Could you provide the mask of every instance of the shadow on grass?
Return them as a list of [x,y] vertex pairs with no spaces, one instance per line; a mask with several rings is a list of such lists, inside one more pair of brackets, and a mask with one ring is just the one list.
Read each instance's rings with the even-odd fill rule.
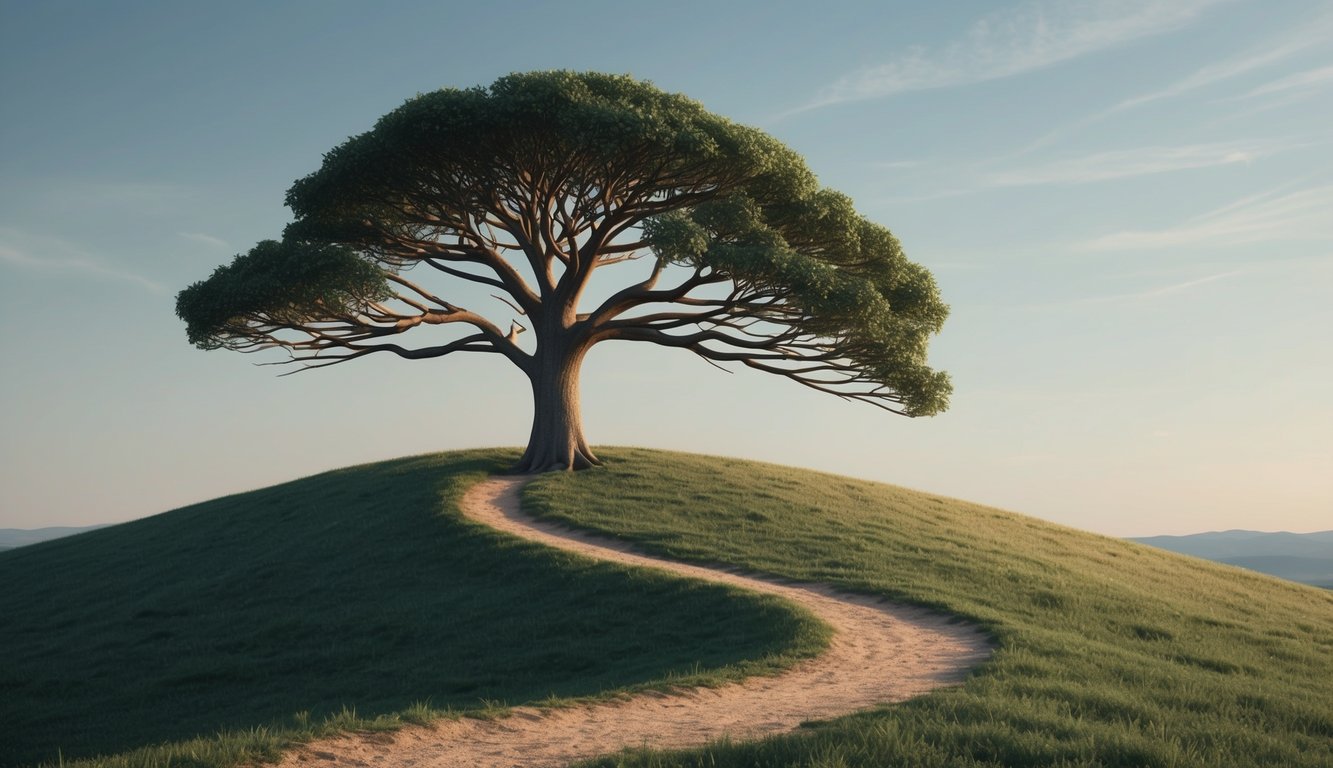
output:
[[717,588],[593,563],[499,535],[456,516],[453,501],[469,483],[514,461],[507,451],[476,451],[405,459],[332,472],[0,555],[0,763],[15,764],[120,752],[144,745],[261,726],[293,726],[353,707],[363,718],[401,711],[422,700],[441,708],[581,695],[688,674],[790,650],[800,622],[782,606]]

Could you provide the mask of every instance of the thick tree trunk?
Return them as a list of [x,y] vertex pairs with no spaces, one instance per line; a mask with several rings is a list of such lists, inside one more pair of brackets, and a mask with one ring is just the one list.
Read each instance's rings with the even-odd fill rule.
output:
[[533,422],[527,449],[513,471],[521,473],[579,470],[599,465],[599,461],[587,445],[583,436],[579,396],[579,372],[587,348],[548,342],[540,345],[533,368],[529,373],[533,391],[534,405]]

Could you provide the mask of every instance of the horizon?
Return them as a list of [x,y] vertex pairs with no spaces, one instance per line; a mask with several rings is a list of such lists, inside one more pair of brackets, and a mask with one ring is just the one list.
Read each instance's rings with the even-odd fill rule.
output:
[[[1267,530],[1243,528],[1201,530],[1178,534],[1129,534],[1111,537],[1125,539],[1166,538],[1182,538],[1237,533],[1266,535],[1285,534],[1300,536],[1310,536],[1333,533],[1333,528],[1320,530],[1298,531],[1285,529]],[[133,522],[197,505],[208,503],[217,499],[204,499],[174,508],[113,522],[105,522],[80,525],[56,525],[27,528],[0,527],[0,531],[30,532],[48,529],[71,529],[79,533],[118,524]],[[333,472],[361,465],[352,465],[348,467],[337,467],[282,481],[278,484],[294,482],[328,472]],[[920,489],[905,488],[910,491],[937,495],[963,502],[978,503],[968,499],[963,499]],[[241,489],[229,495],[243,494],[261,490],[268,486]],[[496,446],[476,446],[469,448],[456,449],[460,451],[485,450]],[[592,446],[598,450],[624,448],[632,446]],[[870,478],[862,478],[844,475],[850,479],[883,482]],[[1026,514],[1019,510],[1002,510],[1019,514]],[[806,469],[790,466],[794,469]]]
[[[532,414],[527,382],[508,366],[476,356],[412,362],[373,359],[282,380],[258,364],[282,359],[277,351],[252,357],[192,349],[172,309],[176,293],[263,239],[278,237],[290,214],[281,202],[290,183],[318,168],[321,156],[418,92],[487,85],[508,72],[549,69],[626,72],[699,101],[712,112],[763,129],[802,155],[822,184],[850,195],[858,211],[896,233],[910,259],[932,271],[953,313],[931,345],[931,365],[954,376],[952,408],[935,418],[903,419],[747,370],[728,376],[686,353],[626,343],[597,348],[583,367],[584,429],[592,445],[641,445],[803,467],[947,495],[1121,538],[1276,527],[1295,533],[1326,530],[1333,508],[1333,359],[1326,341],[1333,329],[1333,147],[1333,2],[1304,0],[1275,7],[1254,0],[974,3],[925,8],[903,2],[775,9],[756,3],[623,7],[600,0],[564,10],[504,2],[452,9],[415,1],[384,8],[307,2],[188,7],[154,1],[78,8],[0,4],[0,349],[8,372],[0,379],[1,527],[29,529],[119,522],[351,465],[415,454],[521,441]],[[518,43],[469,34],[440,51],[439,30],[502,28]]]
[[1307,535],[1326,534],[1333,533],[1333,529],[1302,532],[1283,530],[1277,530],[1269,531],[1246,529],[1226,529],[1224,530],[1218,530],[1202,531],[1192,534],[1175,535],[1169,534],[1161,534],[1152,537],[1183,536],[1194,536],[1214,534],[1245,533],[1268,534],[1280,534]]

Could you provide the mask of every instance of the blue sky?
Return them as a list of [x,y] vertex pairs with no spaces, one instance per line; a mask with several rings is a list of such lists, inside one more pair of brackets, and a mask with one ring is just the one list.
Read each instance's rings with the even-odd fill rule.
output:
[[251,357],[192,349],[173,313],[175,293],[285,225],[284,190],[319,165],[322,154],[419,91],[486,84],[507,72],[560,68],[628,73],[700,100],[713,111],[766,130],[802,153],[824,184],[851,195],[862,212],[895,231],[912,258],[934,271],[953,313],[931,355],[956,381],[952,409],[933,419],[906,420],[753,372],[725,374],[685,353],[623,343],[594,349],[583,375],[585,429],[593,443],[647,445],[814,467],[975,500],[1118,536],[1236,528],[1310,530],[1333,528],[1333,102],[1333,2],[1218,0],[1050,2],[636,3],[0,3],[0,460],[0,528],[119,521],[352,463],[445,449],[523,443],[531,413],[526,381],[512,366],[480,356],[416,362],[373,359],[283,379]]

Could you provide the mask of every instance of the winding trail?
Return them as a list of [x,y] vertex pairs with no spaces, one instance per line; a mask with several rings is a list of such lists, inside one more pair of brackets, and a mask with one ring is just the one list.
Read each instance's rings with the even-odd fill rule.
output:
[[490,720],[466,718],[379,734],[351,734],[309,744],[288,753],[280,764],[284,768],[332,765],[506,768],[551,768],[629,747],[681,748],[699,746],[725,736],[738,740],[791,731],[806,721],[832,718],[882,703],[899,702],[943,686],[959,684],[969,669],[989,657],[993,647],[975,627],[927,610],[890,604],[878,599],[838,592],[827,585],[790,583],[713,568],[689,565],[641,554],[623,543],[521,515],[519,490],[530,477],[493,477],[468,489],[460,503],[464,515],[510,534],[596,558],[774,594],[803,606],[836,630],[827,651],[772,677],[755,677],[719,687],[641,693],[604,702],[553,709],[515,708],[511,716]]

